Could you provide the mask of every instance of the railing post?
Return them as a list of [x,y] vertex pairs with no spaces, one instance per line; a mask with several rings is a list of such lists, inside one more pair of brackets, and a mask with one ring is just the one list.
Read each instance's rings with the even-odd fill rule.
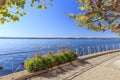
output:
[[108,45],[105,45],[106,51],[108,50]]
[[119,45],[119,50],[120,48],[120,43]]
[[88,53],[89,54],[90,54],[89,51],[90,53],[89,48],[89,46],[87,47],[88,51],[87,49]]
[[112,47],[113,45],[113,51],[115,49],[115,45],[113,43]]
[[100,52],[100,46],[97,46],[98,52]]

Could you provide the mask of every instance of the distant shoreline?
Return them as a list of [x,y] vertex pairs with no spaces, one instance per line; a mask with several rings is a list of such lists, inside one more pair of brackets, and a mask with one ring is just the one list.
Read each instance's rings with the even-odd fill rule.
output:
[[120,39],[120,38],[93,38],[95,37],[91,38],[85,38],[83,37],[79,38],[69,37],[63,38],[65,37],[0,37],[0,39]]

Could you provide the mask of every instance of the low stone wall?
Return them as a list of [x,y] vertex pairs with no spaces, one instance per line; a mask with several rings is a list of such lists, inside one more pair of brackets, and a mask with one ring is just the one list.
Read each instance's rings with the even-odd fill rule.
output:
[[[1,80],[12,80],[10,79],[15,80],[25,80],[34,76],[40,75],[41,74],[46,73],[50,71],[55,70],[62,67],[67,66],[71,64],[78,62],[77,61],[72,61],[74,62],[68,62],[68,63],[57,66],[54,67],[47,70],[43,70],[38,72],[32,73],[27,72],[26,70],[18,72],[8,75],[0,77]],[[80,61],[85,60],[99,56],[105,55],[106,54],[110,54],[116,52],[120,52],[120,50],[109,50],[111,51],[107,51],[96,53],[83,56],[80,56],[78,59],[79,62]]]
[[90,54],[83,56],[81,56],[77,59],[81,60],[85,60],[99,56],[101,56],[107,54],[108,54],[116,52],[120,52],[120,49],[116,49],[118,50],[112,50],[101,52]]

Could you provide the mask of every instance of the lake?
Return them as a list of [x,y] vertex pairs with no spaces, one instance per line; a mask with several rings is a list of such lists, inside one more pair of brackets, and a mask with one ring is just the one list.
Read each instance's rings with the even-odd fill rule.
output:
[[49,52],[55,53],[61,50],[63,50],[67,48],[71,49],[73,51],[78,53],[79,55],[80,56],[94,53],[99,52],[105,51],[108,50],[120,49],[120,40],[116,39],[0,39],[0,66],[3,66],[3,68],[4,69],[0,70],[0,76],[6,75],[11,73],[19,71],[24,70],[23,66],[20,64],[23,62],[28,58],[33,57],[35,53],[40,53],[38,54],[44,55],[48,53]]

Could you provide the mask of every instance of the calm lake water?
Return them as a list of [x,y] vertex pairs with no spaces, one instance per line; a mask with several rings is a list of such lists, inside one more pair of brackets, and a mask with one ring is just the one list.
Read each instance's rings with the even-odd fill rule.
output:
[[0,39],[0,66],[3,66],[3,68],[4,69],[0,70],[0,76],[6,75],[15,72],[20,71],[24,69],[22,65],[21,66],[21,62],[25,62],[23,61],[28,58],[33,56],[36,52],[41,53],[39,54],[44,55],[48,52],[52,52],[54,53],[62,49],[69,48],[74,51],[80,54],[78,56],[87,55],[89,52],[90,54],[107,50],[119,49],[120,47],[120,40],[116,40],[98,39]]

